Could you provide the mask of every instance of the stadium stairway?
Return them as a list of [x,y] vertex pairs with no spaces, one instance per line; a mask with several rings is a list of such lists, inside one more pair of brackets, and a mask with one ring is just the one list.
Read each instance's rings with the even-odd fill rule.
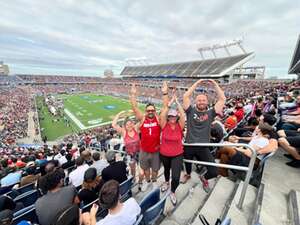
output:
[[[238,202],[243,183],[242,181],[235,182],[223,177],[218,177],[220,178],[210,180],[210,185],[212,189],[210,193],[207,193],[203,190],[202,185],[197,174],[193,172],[190,180],[185,184],[180,184],[176,192],[177,200],[177,204],[174,208],[168,197],[165,208],[164,217],[160,218],[156,224],[165,225],[180,225],[184,224],[203,225],[199,218],[200,214],[204,215],[210,224],[215,224],[216,219],[223,219],[227,217],[231,218],[232,224],[249,225],[253,219],[255,205],[257,201],[257,189],[249,184],[242,211],[237,208]],[[151,191],[149,188],[146,192],[139,192],[136,184],[132,190],[134,197],[139,203],[147,193]],[[158,184],[162,184],[164,180],[163,169],[159,170]]]
[[300,211],[300,173],[299,169],[293,168],[286,165],[285,163],[289,161],[288,159],[283,156],[283,151],[279,149],[276,153],[265,166],[264,173],[262,179],[262,183],[264,187],[263,193],[261,201],[261,210],[258,210],[255,220],[259,222],[264,225],[273,224],[300,224],[300,217],[299,219]]

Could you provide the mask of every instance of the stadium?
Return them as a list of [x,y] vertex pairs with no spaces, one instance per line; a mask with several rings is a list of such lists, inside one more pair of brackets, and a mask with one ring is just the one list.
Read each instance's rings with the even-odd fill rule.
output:
[[285,70],[292,75],[296,75],[298,79],[267,79],[267,65],[258,65],[255,60],[260,51],[247,51],[247,46],[242,39],[209,44],[193,49],[199,55],[180,61],[164,60],[151,63],[144,57],[126,59],[117,75],[112,69],[106,69],[102,76],[92,76],[56,74],[16,73],[12,75],[13,65],[6,61],[0,62],[0,222],[4,225],[20,225],[25,224],[48,225],[126,224],[137,225],[207,225],[211,224],[236,225],[300,224],[300,181],[299,177],[300,159],[300,34],[290,57],[290,66]]

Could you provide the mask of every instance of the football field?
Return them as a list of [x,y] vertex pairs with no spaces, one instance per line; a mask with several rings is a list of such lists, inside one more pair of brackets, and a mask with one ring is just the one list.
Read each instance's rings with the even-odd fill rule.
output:
[[[43,100],[43,97],[37,97],[37,103],[39,110],[39,117],[43,119],[40,120],[40,126],[42,134],[42,137],[46,136],[49,141],[57,140],[56,139],[68,134],[92,128],[111,123],[115,115],[121,111],[131,109],[130,103],[125,99],[109,96],[100,95],[91,93],[84,93],[86,94],[60,95],[56,95],[56,98],[62,99],[64,103],[64,116],[68,118],[71,126],[70,126],[61,118],[59,120],[57,116],[53,116],[49,111]],[[141,104],[140,107],[142,111],[145,107]]]
[[64,102],[64,111],[67,116],[82,130],[91,128],[110,123],[118,112],[125,110],[130,110],[131,107],[128,101],[120,98],[110,96],[106,96],[94,94],[81,94],[77,95],[68,95],[60,96]]

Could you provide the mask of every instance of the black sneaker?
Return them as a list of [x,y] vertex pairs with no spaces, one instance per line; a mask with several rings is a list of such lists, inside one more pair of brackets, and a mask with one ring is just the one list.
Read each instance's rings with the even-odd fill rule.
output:
[[300,168],[300,160],[298,160],[294,159],[293,161],[289,162],[288,162],[285,164],[291,167],[298,168]]
[[284,154],[284,155],[286,158],[294,160],[295,159],[292,155],[288,154]]

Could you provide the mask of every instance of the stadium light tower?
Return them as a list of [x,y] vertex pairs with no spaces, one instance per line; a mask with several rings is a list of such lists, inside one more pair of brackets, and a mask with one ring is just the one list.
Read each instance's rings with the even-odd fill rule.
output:
[[149,61],[148,61],[147,57],[140,57],[136,58],[127,58],[124,60],[127,65],[130,66],[136,66],[149,65]]
[[228,56],[231,56],[231,54],[229,50],[232,47],[237,46],[245,55],[246,53],[246,52],[242,45],[243,39],[241,38],[239,39],[234,39],[234,40],[223,43],[213,44],[214,45],[205,46],[198,48],[198,52],[199,52],[202,58],[203,59],[204,59],[204,55],[203,52],[209,51],[213,54],[215,58],[217,57],[216,50],[223,49],[224,49]]

